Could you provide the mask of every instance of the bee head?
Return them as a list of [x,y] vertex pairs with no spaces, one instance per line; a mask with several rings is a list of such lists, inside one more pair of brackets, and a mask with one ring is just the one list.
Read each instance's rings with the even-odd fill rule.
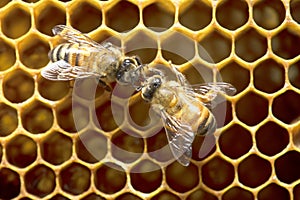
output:
[[161,86],[162,82],[161,76],[157,75],[154,76],[148,79],[147,83],[145,85],[142,89],[142,98],[147,101],[150,102],[152,99],[154,95],[154,94],[159,87]]
[[120,66],[118,70],[117,75],[116,74],[117,80],[118,80],[122,82],[123,81],[124,83],[125,79],[124,74],[129,71],[136,68],[141,65],[141,61],[140,60],[137,56],[132,56],[134,57],[126,57],[121,61]]

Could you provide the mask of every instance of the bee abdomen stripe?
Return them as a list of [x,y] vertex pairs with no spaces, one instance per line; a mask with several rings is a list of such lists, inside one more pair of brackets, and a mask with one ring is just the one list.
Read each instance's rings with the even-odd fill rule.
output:
[[209,118],[208,120],[209,124],[207,124],[208,128],[208,134],[213,133],[214,133],[217,128],[217,123],[215,118],[213,114],[211,114],[210,113]]
[[78,46],[78,50],[75,55],[75,66],[79,66],[79,62],[80,52],[79,54],[80,50],[81,43],[79,43]]
[[70,59],[69,61],[70,57],[70,53],[71,55],[70,49],[71,49],[73,44],[71,42],[66,48],[65,55],[64,56],[64,60],[69,63],[71,64],[72,63]]
[[206,134],[206,133],[208,129],[207,123],[209,122],[209,114],[206,109],[203,109],[199,120],[201,122],[198,127],[197,134],[202,135]]
[[63,49],[63,45],[59,45],[58,48],[55,48],[56,51],[52,52],[56,55],[56,61],[58,61],[62,58],[60,58],[62,47]]
[[60,46],[58,46],[52,49],[49,53],[49,57],[52,62],[55,62],[59,60],[59,56],[57,52],[59,52],[57,51],[61,48],[61,44]]

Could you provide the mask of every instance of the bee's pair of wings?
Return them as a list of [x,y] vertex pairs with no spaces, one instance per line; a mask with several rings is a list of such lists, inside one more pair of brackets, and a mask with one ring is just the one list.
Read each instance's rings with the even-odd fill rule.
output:
[[[87,66],[73,66],[64,60],[60,60],[56,62],[51,63],[42,70],[41,75],[45,78],[49,80],[58,81],[56,80],[63,81],[72,80],[78,78],[84,78],[97,75],[91,72],[87,72]],[[81,45],[80,49],[86,48],[90,52],[96,52],[109,53],[109,50],[102,45],[94,41],[90,38],[82,33],[68,26],[62,25],[56,25],[52,30],[54,34],[71,43],[76,43]]]
[[72,43],[78,43],[82,44],[89,45],[96,48],[100,50],[107,50],[104,46],[96,42],[86,35],[68,26],[62,25],[56,25],[52,30],[54,35],[58,35],[59,36],[65,40]]
[[[191,121],[190,124],[183,124],[173,116],[169,115],[163,108],[161,111],[161,115],[166,134],[169,142],[171,151],[176,160],[184,166],[188,166],[190,162],[190,159],[192,155],[192,144],[195,138],[195,134],[191,127],[195,122]],[[212,102],[219,92],[228,95],[234,95],[236,91],[235,87],[228,83],[222,82],[212,82],[210,83],[198,84],[190,86],[177,86],[180,87],[184,87],[185,93],[189,99],[193,100],[197,100],[196,98],[200,95],[204,96],[208,94],[210,95],[208,97],[210,102],[202,103],[206,106],[209,107],[211,100]],[[202,157],[206,155],[198,155]]]

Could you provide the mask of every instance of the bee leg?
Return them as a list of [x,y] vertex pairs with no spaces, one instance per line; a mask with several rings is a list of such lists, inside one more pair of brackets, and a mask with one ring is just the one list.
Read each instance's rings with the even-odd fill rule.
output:
[[112,47],[112,43],[108,42],[107,42],[102,45],[106,48],[108,48]]
[[107,84],[103,81],[100,79],[98,79],[98,85],[99,85],[106,90],[106,91],[111,92],[112,90],[111,86]]
[[172,64],[171,60],[170,62],[169,60],[170,67],[171,65],[171,69],[175,74],[177,79],[180,83],[183,87],[184,86],[188,85],[187,81],[184,75],[173,65]]

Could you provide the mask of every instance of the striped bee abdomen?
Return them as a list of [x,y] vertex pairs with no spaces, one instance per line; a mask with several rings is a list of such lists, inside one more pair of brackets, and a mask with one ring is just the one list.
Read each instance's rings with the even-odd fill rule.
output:
[[204,135],[212,133],[214,133],[217,127],[216,120],[214,116],[210,111],[210,110],[205,107],[203,107],[200,118],[199,119],[200,124],[199,124],[197,132],[198,135]]
[[52,62],[55,62],[60,60],[64,60],[73,66],[82,66],[84,61],[86,57],[88,57],[90,53],[87,50],[86,52],[86,47],[83,46],[79,43],[65,43],[61,44],[52,49],[49,53],[49,57]]

